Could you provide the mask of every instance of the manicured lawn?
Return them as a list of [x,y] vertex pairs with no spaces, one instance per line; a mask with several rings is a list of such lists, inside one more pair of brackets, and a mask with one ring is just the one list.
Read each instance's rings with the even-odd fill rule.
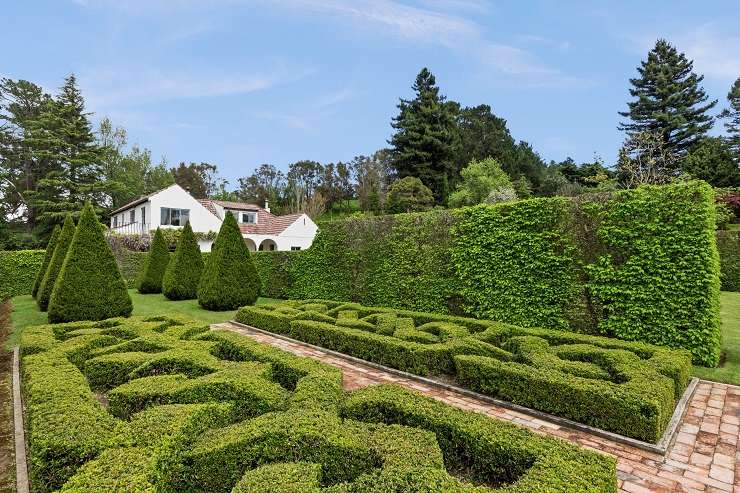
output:
[[694,375],[704,379],[740,385],[740,292],[722,292],[721,299],[722,332],[723,360],[722,366],[718,368],[710,368],[694,367]]
[[[129,293],[132,299],[134,307],[133,315],[146,316],[180,314],[210,324],[222,322],[233,319],[235,311],[214,312],[202,309],[198,304],[197,300],[170,301],[160,294],[151,294],[143,295],[130,288]],[[8,341],[9,349],[20,342],[20,334],[25,327],[47,323],[46,313],[39,311],[35,300],[29,295],[13,297],[13,309],[11,320],[14,330]],[[256,304],[267,304],[281,301],[268,298],[260,298]]]

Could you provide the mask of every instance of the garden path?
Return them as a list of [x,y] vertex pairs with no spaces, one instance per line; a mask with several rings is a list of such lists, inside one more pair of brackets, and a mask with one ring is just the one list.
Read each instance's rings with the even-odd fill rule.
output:
[[412,389],[456,407],[485,414],[493,418],[509,421],[530,429],[534,432],[566,439],[581,446],[614,456],[618,459],[617,472],[620,491],[632,493],[651,492],[723,492],[740,493],[740,387],[701,380],[689,404],[689,408],[680,424],[676,438],[665,456],[649,452],[584,432],[575,430],[448,390],[443,390],[327,353],[297,341],[289,341],[236,324],[213,324],[212,328],[230,330],[297,355],[313,358],[343,370],[345,390],[352,390],[379,383],[393,383]]

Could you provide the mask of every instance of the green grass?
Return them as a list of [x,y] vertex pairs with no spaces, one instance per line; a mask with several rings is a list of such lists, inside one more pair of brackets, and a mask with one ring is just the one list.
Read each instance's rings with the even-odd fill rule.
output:
[[728,224],[726,229],[732,231],[740,231],[740,223],[737,223],[733,224]]
[[700,378],[720,382],[740,385],[740,292],[722,292],[721,299],[723,361],[719,368],[694,367],[694,375]]
[[[130,289],[129,293],[132,299],[134,308],[132,315],[141,316],[150,316],[168,314],[180,314],[210,324],[227,321],[233,318],[235,311],[229,311],[217,312],[204,310],[198,304],[197,300],[170,301],[160,294],[140,294],[134,289]],[[34,299],[29,295],[13,297],[13,311],[11,315],[11,322],[13,326],[13,332],[10,336],[7,344],[10,348],[19,343],[21,331],[29,326],[47,323],[46,313],[39,310]],[[282,301],[269,298],[260,298],[256,304],[268,304]]]

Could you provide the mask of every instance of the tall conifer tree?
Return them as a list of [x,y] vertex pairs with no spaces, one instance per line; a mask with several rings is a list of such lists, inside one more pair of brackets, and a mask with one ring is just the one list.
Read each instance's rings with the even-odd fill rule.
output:
[[49,240],[41,267],[38,272],[32,290],[32,296],[35,298],[37,294],[52,257],[61,231],[60,227],[56,225]]
[[413,88],[416,96],[411,100],[400,99],[398,116],[393,119],[392,126],[396,131],[389,142],[392,146],[393,160],[399,178],[410,176],[419,178],[425,185],[431,189],[438,204],[445,201],[456,179],[456,166],[454,155],[457,133],[455,117],[455,106],[447,103],[444,96],[440,95],[434,76],[427,68],[423,68],[416,78]]
[[727,139],[733,155],[733,159],[736,166],[740,166],[740,76],[735,81],[727,96],[730,107],[722,112],[721,117],[726,118],[725,127],[728,135]]
[[619,129],[627,132],[630,136],[646,132],[660,135],[666,149],[677,156],[683,157],[692,146],[705,137],[707,132],[712,127],[713,119],[707,112],[716,105],[717,101],[708,101],[708,96],[700,85],[704,77],[693,73],[693,62],[664,39],[659,39],[646,60],[638,67],[639,77],[630,79],[631,86],[630,93],[635,99],[628,103],[628,111],[618,113],[629,120],[619,124]]
[[37,303],[41,311],[46,311],[48,306],[54,285],[61,269],[69,247],[72,241],[75,231],[75,225],[73,220],[71,214],[67,214],[63,225],[53,254],[50,261],[49,266],[40,285],[37,295]]

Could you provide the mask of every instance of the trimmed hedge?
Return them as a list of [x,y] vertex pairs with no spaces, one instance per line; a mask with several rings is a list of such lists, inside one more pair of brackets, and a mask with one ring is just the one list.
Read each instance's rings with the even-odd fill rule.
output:
[[138,291],[143,294],[156,293],[162,292],[163,278],[170,259],[168,248],[163,236],[161,229],[157,228],[148,253],[144,267],[141,272],[140,279],[138,283]]
[[41,311],[47,311],[55,284],[56,280],[60,273],[69,247],[73,239],[76,229],[71,214],[67,214],[56,245],[54,252],[39,288],[36,299],[38,305]]
[[35,299],[45,274],[54,252],[61,230],[58,224],[53,229],[52,234],[49,240],[41,266],[38,270],[32,290],[31,294]]
[[198,302],[204,309],[217,311],[233,310],[245,305],[253,305],[259,296],[261,287],[259,276],[235,218],[232,214],[226,214],[218,235],[213,245],[212,250],[205,265],[198,289]]
[[[513,493],[573,490],[598,493],[616,491],[616,460],[554,438],[543,437],[509,423],[495,421],[475,413],[461,411],[390,385],[346,394],[342,390],[342,372],[314,360],[298,357],[231,332],[209,331],[208,327],[185,319],[168,317],[134,318],[30,327],[21,335],[23,379],[27,405],[30,463],[34,491],[251,492],[319,491],[368,493],[382,491],[404,491],[488,493],[501,486]],[[95,388],[108,389],[111,415],[97,403],[87,383],[95,381]]]
[[197,292],[204,266],[203,257],[188,220],[184,227],[174,254],[164,274],[162,282],[162,293],[171,300],[197,299]]
[[460,385],[485,394],[631,437],[652,442],[659,440],[690,377],[691,359],[687,351],[561,331],[523,327],[466,318],[361,306],[356,304],[316,300],[286,302],[280,305],[241,308],[236,315],[237,321],[373,362],[424,376],[447,375],[455,377]]
[[55,282],[48,308],[48,318],[51,323],[66,322],[81,320],[99,320],[119,316],[129,316],[134,308],[110,247],[106,241],[102,229],[92,206],[88,202],[82,210],[78,225],[59,274]]
[[717,245],[720,257],[720,267],[721,289],[725,291],[732,291],[736,292],[740,291],[740,231],[717,231]]
[[41,267],[45,254],[45,250],[19,250],[17,251],[0,251],[0,292],[4,292],[11,296],[28,295],[32,293],[35,276]]

